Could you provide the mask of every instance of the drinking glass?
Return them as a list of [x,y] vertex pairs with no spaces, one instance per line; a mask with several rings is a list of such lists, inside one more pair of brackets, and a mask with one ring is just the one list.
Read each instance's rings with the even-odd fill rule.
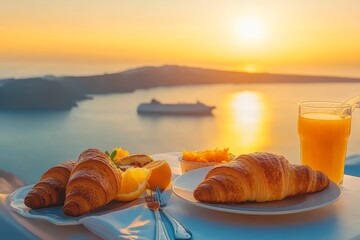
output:
[[310,166],[314,170],[325,172],[329,178],[337,184],[342,185],[343,179],[347,145],[351,127],[351,120],[352,112],[351,105],[344,104],[337,102],[320,102],[308,101],[299,104],[298,127],[298,131],[300,139],[301,157],[301,164]]

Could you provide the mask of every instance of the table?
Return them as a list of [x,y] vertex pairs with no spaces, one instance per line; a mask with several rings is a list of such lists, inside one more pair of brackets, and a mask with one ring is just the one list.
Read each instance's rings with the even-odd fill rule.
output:
[[[352,239],[350,240],[360,239],[360,178],[347,175],[344,176],[343,196],[336,202],[328,206],[308,212],[275,216],[257,216],[218,212],[201,208],[191,205],[172,194],[171,201],[176,201],[169,210],[189,227],[192,231],[195,239],[221,239],[225,237],[228,239]],[[13,239],[100,239],[82,225],[72,226],[57,226],[42,220],[32,220],[24,218],[17,214],[12,212],[7,208],[6,199],[7,194],[0,194],[0,238]],[[180,169],[177,159],[178,153],[165,153],[153,155],[154,159],[166,159],[170,164],[174,173],[179,175]]]

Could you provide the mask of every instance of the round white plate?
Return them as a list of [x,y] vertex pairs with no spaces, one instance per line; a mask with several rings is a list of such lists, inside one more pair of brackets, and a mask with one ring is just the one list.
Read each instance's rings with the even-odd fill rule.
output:
[[28,185],[18,189],[8,196],[7,200],[9,208],[13,211],[27,218],[40,219],[46,220],[56,225],[78,225],[82,223],[79,220],[87,216],[100,215],[111,211],[118,210],[125,207],[126,203],[122,203],[114,201],[111,202],[105,206],[89,213],[78,217],[74,217],[68,216],[63,213],[62,205],[58,206],[40,209],[35,210],[28,207],[24,204],[24,199],[27,193],[31,190],[34,185]]
[[178,177],[173,183],[172,190],[177,196],[194,205],[205,208],[226,212],[256,215],[275,215],[295,213],[303,212],[312,210],[323,207],[332,203],[339,199],[342,193],[341,189],[338,185],[331,181],[328,187],[320,192],[309,194],[304,194],[283,199],[283,200],[259,203],[253,202],[248,202],[236,204],[208,204],[197,201],[193,196],[194,189],[204,180],[205,176],[212,167],[207,167],[194,170],[186,173]]

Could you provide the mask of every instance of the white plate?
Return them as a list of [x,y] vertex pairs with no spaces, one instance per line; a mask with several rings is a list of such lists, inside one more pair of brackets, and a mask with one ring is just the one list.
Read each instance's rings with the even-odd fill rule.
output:
[[126,203],[122,203],[114,201],[111,202],[105,206],[89,213],[78,217],[74,217],[68,216],[63,213],[62,206],[58,206],[40,209],[35,210],[27,207],[24,203],[24,199],[27,193],[31,190],[34,185],[29,185],[18,189],[14,192],[8,196],[7,201],[10,209],[15,212],[27,218],[40,219],[46,220],[54,224],[59,225],[78,225],[82,223],[79,220],[87,216],[100,215],[104,214],[108,212],[122,209],[126,207]]
[[194,205],[205,208],[226,212],[256,215],[275,215],[295,213],[308,211],[323,207],[332,203],[339,199],[341,196],[341,190],[339,186],[332,181],[327,188],[320,192],[289,197],[279,201],[264,202],[264,203],[249,202],[236,204],[208,204],[197,201],[193,196],[193,192],[200,182],[204,180],[205,176],[212,167],[207,167],[194,170],[186,173],[180,176],[173,182],[172,189],[175,194],[179,197]]

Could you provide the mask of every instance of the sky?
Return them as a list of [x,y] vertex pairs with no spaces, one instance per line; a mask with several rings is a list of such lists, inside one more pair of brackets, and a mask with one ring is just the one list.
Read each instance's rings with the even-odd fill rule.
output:
[[169,64],[236,71],[282,73],[360,77],[360,0],[255,0],[251,1],[233,0],[151,0],[133,0],[129,1],[113,0],[1,0],[0,7],[0,78],[34,76],[51,74],[58,75],[87,75],[116,72],[146,65],[158,66]]

